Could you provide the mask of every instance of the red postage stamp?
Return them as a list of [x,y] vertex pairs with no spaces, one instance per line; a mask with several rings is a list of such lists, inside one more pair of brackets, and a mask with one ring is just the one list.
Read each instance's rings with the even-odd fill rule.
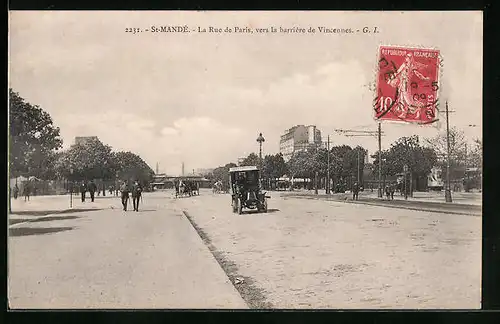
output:
[[410,48],[387,46],[380,46],[379,53],[377,80],[377,93],[374,103],[375,118],[379,120],[402,121],[423,124],[428,124],[437,120],[436,111],[438,104],[440,54],[439,50],[431,49]]

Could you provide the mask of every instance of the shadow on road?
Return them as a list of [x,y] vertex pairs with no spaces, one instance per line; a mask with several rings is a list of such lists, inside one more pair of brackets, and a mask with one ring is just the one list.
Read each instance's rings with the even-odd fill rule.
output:
[[242,214],[240,215],[252,215],[265,214],[274,213],[280,211],[279,209],[268,209],[267,212],[262,212],[255,210],[250,210],[242,211]]
[[15,215],[36,216],[44,216],[52,214],[59,214],[74,213],[81,212],[96,211],[101,210],[103,209],[89,208],[74,208],[76,209],[56,210],[34,211],[15,211],[9,214]]
[[65,231],[72,230],[75,228],[73,227],[65,227],[43,228],[24,228],[21,227],[17,228],[13,228],[9,229],[9,236],[14,237],[24,236],[35,235],[39,235],[55,233]]
[[15,224],[29,221],[29,219],[9,219],[9,225],[13,225]]
[[64,220],[77,219],[82,217],[76,216],[53,216],[51,217],[47,217],[30,220],[28,221],[31,222],[42,222],[49,221]]

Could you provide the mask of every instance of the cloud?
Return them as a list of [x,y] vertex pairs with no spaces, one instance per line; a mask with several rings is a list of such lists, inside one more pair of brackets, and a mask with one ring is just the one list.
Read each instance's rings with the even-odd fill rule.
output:
[[[95,135],[118,150],[129,150],[139,153],[152,166],[160,161],[160,170],[179,173],[182,160],[187,168],[212,167],[227,163],[252,152],[258,152],[257,136],[261,131],[265,137],[264,154],[278,152],[281,132],[295,124],[316,124],[325,137],[337,128],[354,129],[377,129],[372,114],[372,94],[365,86],[374,79],[377,46],[381,44],[424,44],[440,48],[445,59],[444,77],[453,111],[453,124],[481,124],[482,36],[482,19],[467,13],[383,13],[384,19],[370,13],[229,13],[94,12],[15,12],[10,14],[9,83],[20,95],[49,112],[68,143],[76,136]],[[362,28],[364,24],[380,26],[381,34],[363,35],[274,35],[156,34],[132,35],[124,32],[124,27],[162,24],[167,20],[169,24],[220,25],[330,26],[333,21],[338,25]],[[383,148],[399,136],[416,133],[436,133],[434,128],[384,124]],[[334,143],[363,144],[373,151],[377,148],[376,138],[355,138],[334,137]],[[437,25],[441,33],[434,33]]]

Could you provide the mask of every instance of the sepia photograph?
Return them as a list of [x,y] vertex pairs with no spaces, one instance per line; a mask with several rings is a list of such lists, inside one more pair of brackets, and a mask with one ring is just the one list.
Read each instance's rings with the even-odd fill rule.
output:
[[13,309],[383,309],[481,309],[482,255],[482,174],[483,12],[476,11],[9,11],[8,31],[8,179],[8,308]]

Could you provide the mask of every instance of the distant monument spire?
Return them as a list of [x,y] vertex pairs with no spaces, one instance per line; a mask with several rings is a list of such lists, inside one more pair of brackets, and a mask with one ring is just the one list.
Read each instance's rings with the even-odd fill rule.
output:
[[182,176],[186,175],[185,174],[185,169],[184,162],[182,162]]

